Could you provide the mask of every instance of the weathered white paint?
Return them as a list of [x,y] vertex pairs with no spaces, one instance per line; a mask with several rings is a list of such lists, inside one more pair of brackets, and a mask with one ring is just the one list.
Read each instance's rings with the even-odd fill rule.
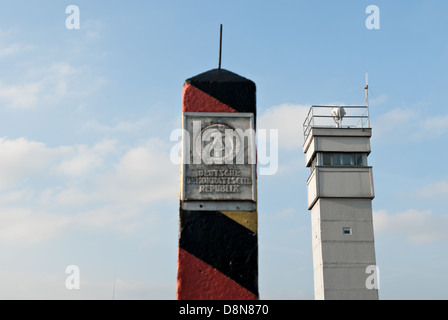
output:
[[[376,265],[371,201],[374,197],[372,167],[322,167],[316,166],[307,181],[308,195],[308,207],[311,211],[312,239],[315,297],[317,299],[378,299],[378,290],[366,288],[366,268],[370,265]],[[317,152],[359,152],[370,153],[371,129],[339,128],[312,128],[303,149],[307,156],[307,166],[311,166],[311,161]],[[343,234],[343,228],[351,228],[351,234]]]

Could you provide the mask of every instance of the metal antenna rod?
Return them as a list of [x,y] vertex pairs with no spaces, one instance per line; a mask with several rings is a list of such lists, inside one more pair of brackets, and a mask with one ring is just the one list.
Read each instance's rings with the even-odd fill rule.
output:
[[368,72],[366,72],[366,85],[365,89],[366,93],[366,103],[367,119],[367,123],[369,128],[370,128],[370,124],[369,111],[369,100],[368,93],[369,89],[368,80]]
[[366,72],[366,88],[365,86],[366,94],[366,104],[368,107],[368,72]]
[[219,64],[218,69],[221,69],[221,65],[222,49],[222,24],[220,24],[220,34],[219,51]]

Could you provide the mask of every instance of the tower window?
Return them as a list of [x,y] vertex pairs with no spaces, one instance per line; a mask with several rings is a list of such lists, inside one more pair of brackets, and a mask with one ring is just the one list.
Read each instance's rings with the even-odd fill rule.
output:
[[334,153],[333,156],[333,165],[336,166],[340,166],[341,164],[341,154],[337,153]]
[[352,155],[353,154],[345,153],[343,154],[342,155],[342,165],[347,166],[348,166],[352,165],[351,161]]
[[366,161],[364,161],[364,155],[360,153],[358,153],[353,155],[354,157],[354,165],[357,166],[364,166]]
[[317,157],[314,157],[313,161],[312,161],[310,169],[310,174],[314,171],[317,163],[317,158],[319,157],[315,156]]
[[321,163],[325,166],[331,166],[332,164],[331,157],[332,159],[332,154],[330,153],[323,153],[323,163]]
[[350,227],[343,227],[342,230],[344,235],[351,235],[352,233],[352,228]]
[[345,167],[354,166],[367,166],[367,153],[335,153],[325,152],[318,155],[317,165],[328,166],[347,166]]

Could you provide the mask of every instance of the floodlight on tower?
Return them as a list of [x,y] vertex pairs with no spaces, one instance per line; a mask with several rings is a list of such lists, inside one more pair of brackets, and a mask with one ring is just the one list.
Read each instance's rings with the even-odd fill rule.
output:
[[342,121],[346,113],[343,107],[335,107],[334,109],[333,107],[331,114],[338,128],[340,128],[342,125]]

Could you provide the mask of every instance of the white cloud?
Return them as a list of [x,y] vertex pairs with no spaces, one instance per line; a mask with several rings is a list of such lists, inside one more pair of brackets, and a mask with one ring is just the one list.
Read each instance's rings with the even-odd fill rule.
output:
[[105,79],[100,77],[92,77],[88,67],[77,67],[65,62],[56,62],[49,65],[28,69],[18,84],[6,84],[0,83],[0,101],[4,101],[6,107],[14,109],[26,109],[34,107],[40,104],[49,104],[59,102],[64,98],[74,98],[78,99],[89,94],[97,89],[105,83]]
[[179,188],[179,167],[174,165],[170,162],[169,151],[169,146],[157,139],[149,140],[146,144],[131,149],[125,154],[115,166],[115,170],[101,178],[105,191],[117,198],[127,201],[130,199],[139,203],[146,203],[171,198],[176,199]]
[[150,122],[150,118],[142,118],[135,121],[119,121],[113,125],[108,125],[100,123],[94,120],[86,123],[84,127],[90,129],[101,132],[108,133],[116,133],[114,132],[122,133],[126,133],[134,131],[149,126]]
[[170,163],[167,147],[157,140],[152,140],[145,144],[130,149],[105,170],[92,176],[89,181],[89,185],[73,186],[69,185],[49,191],[45,194],[46,202],[54,201],[62,205],[71,205],[80,206],[90,203],[101,203],[106,205],[112,203],[116,205],[131,208],[141,208],[151,203],[168,199],[177,199],[179,187],[179,167]]
[[91,148],[86,145],[77,145],[68,149],[67,147],[61,149],[66,151],[63,153],[68,153],[68,159],[64,159],[56,168],[55,171],[66,175],[78,176],[87,173],[103,164],[104,158],[107,154],[115,150],[116,140],[105,140],[98,143]]
[[369,105],[373,105],[375,107],[380,104],[382,104],[387,101],[387,96],[384,94],[380,94],[377,98],[375,95],[371,94],[369,96]]
[[428,198],[440,197],[442,199],[447,199],[448,195],[448,181],[440,181],[426,186],[418,190],[417,189],[416,195]]
[[[170,198],[176,198],[179,186],[179,167],[172,164],[169,157],[169,146],[158,140],[154,139],[135,147],[129,148],[119,155],[105,163],[103,158],[109,154],[125,147],[116,145],[116,141],[106,140],[99,143],[90,148],[84,145],[70,147],[66,146],[56,148],[59,156],[54,169],[49,170],[57,174],[61,174],[62,181],[56,186],[52,188],[47,188],[40,193],[40,200],[41,204],[55,203],[62,206],[81,206],[91,203],[125,203],[133,207],[145,205],[152,202],[164,200]],[[72,177],[77,178],[75,183],[70,182]]]
[[290,150],[301,149],[303,142],[303,123],[309,110],[310,106],[287,104],[284,104],[272,107],[267,109],[259,118],[256,126],[261,129],[277,129],[279,133],[279,148]]
[[54,156],[54,152],[46,147],[43,143],[30,141],[23,138],[21,138],[14,140],[9,140],[5,138],[0,138],[0,190],[14,187],[24,181],[29,175],[42,170],[50,163]]
[[396,142],[396,140],[413,142],[417,140],[437,138],[448,132],[448,115],[430,116],[421,112],[417,109],[410,109],[397,108],[379,116],[372,121],[372,126],[374,130],[374,137],[386,138],[385,141]]
[[70,219],[69,217],[62,215],[52,214],[24,208],[1,208],[0,219],[0,244],[6,244],[10,245],[15,244],[27,245],[43,241],[64,233],[64,232],[69,225]]
[[99,39],[105,27],[105,25],[103,21],[98,19],[94,20],[88,20],[84,22],[83,21],[82,31],[83,29],[86,33],[86,39],[91,41],[95,41]]
[[99,199],[92,194],[88,192],[82,187],[78,186],[72,186],[67,182],[61,186],[47,188],[42,191],[39,196],[38,203],[43,206],[52,204],[57,207],[77,207],[81,206],[98,201]]
[[102,275],[95,274],[90,271],[90,266],[80,265],[80,279],[81,285],[80,290],[70,290],[66,289],[65,283],[68,276],[65,272],[66,265],[54,258],[56,265],[60,264],[60,268],[50,267],[46,270],[31,268],[26,269],[25,266],[6,269],[4,268],[0,269],[0,282],[2,285],[0,292],[0,300],[31,300],[35,299],[40,300],[112,300],[143,299],[147,300],[170,299],[176,295],[176,285],[171,282],[156,276],[149,276],[143,279],[135,280],[135,274],[125,273],[116,275],[115,280],[109,266],[103,266]]
[[[416,111],[409,109],[396,108],[391,110],[388,112],[379,116],[372,121],[371,121],[374,132],[375,137],[378,136],[383,135],[389,132],[394,132],[395,135],[405,127],[409,128],[409,124],[417,119],[418,115]],[[408,136],[408,130],[403,136]]]
[[111,152],[115,150],[116,141],[112,140],[105,140],[98,143],[90,148],[86,145],[64,146],[53,148],[49,148],[40,142],[30,141],[24,138],[11,140],[4,137],[0,139],[0,177],[0,190],[5,190],[10,189],[25,183],[35,174],[60,174],[70,176],[78,176],[85,174],[98,167],[103,163],[105,157]]
[[64,299],[70,292],[73,297],[73,291],[70,291],[65,288],[65,279],[66,275],[63,271],[59,274],[53,274],[41,272],[32,267],[33,268],[26,269],[26,264],[25,264],[7,268],[5,266],[0,269],[0,282],[2,283],[2,287],[0,291],[0,300],[30,300],[35,299],[39,300],[52,299]]
[[139,299],[157,300],[162,299],[166,299],[162,297],[175,297],[175,287],[168,283],[164,283],[155,279],[153,283],[146,282],[142,281],[133,281],[122,279],[118,277],[115,282],[114,299],[118,300]]
[[13,29],[5,30],[0,29],[0,59],[13,56],[15,58],[20,54],[28,51],[35,48],[33,46],[28,44],[24,44],[17,42],[11,42],[11,40],[16,41],[16,33]]
[[0,59],[3,58],[11,56],[16,56],[21,53],[29,50],[33,48],[33,47],[29,45],[25,45],[17,43],[10,44],[8,45],[4,45],[0,43]]
[[419,123],[418,125],[422,134],[422,135],[427,136],[432,136],[430,135],[439,136],[443,134],[448,131],[448,114],[444,115],[432,117],[426,119],[420,122]]
[[[0,227],[0,243],[30,245],[60,236],[71,230],[78,229],[100,229],[120,233],[130,233],[143,224],[150,224],[157,214],[153,206],[166,200],[177,201],[179,186],[179,167],[171,164],[169,156],[169,145],[155,138],[134,147],[124,146],[117,146],[117,142],[112,140],[104,140],[90,147],[86,145],[63,146],[48,148],[42,143],[30,141],[23,138],[12,140],[0,138],[0,192]],[[140,215],[145,211],[145,216]]]
[[113,200],[108,203],[106,201],[103,207],[85,210],[78,213],[73,219],[73,223],[77,228],[86,229],[105,229],[122,234],[126,233],[130,233],[138,228],[142,223],[141,219],[134,219],[138,218],[142,208],[136,208],[137,205],[129,203],[124,205],[116,204]]
[[0,39],[3,38],[9,37],[9,36],[13,34],[13,30],[11,28],[9,29],[0,29]]
[[27,189],[21,189],[19,190],[12,191],[8,192],[5,192],[0,194],[0,205],[3,204],[12,203],[31,199],[33,197],[33,193],[31,190]]
[[6,101],[6,107],[10,108],[23,109],[29,108],[35,105],[39,99],[39,95],[42,87],[40,81],[35,83],[28,83],[21,85],[4,85],[0,83],[0,100]]
[[411,210],[394,214],[390,214],[385,210],[374,211],[373,217],[375,233],[382,233],[405,237],[409,242],[419,244],[432,242],[440,240],[446,240],[448,237],[446,230],[448,229],[448,215],[435,215],[429,210],[425,211]]

